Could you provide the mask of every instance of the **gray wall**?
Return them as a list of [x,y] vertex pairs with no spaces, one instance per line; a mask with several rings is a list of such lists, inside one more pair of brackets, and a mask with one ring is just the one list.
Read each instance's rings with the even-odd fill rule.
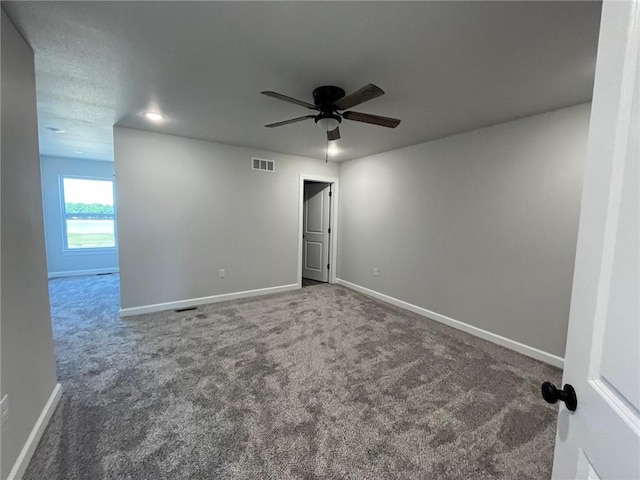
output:
[[[590,105],[586,104],[340,164],[341,190],[338,277],[348,281],[558,356],[564,355]],[[371,275],[374,267],[380,269],[378,278]]]
[[[332,162],[326,164],[322,161],[122,128],[114,128],[116,182],[119,211],[118,219],[121,290],[121,305],[123,309],[243,291],[294,284],[298,281],[298,202],[300,173],[337,177],[338,165]],[[250,160],[253,156],[276,160],[276,171],[272,173],[251,170]],[[227,277],[221,280],[217,274],[224,267]]]
[[114,162],[86,160],[88,159],[51,157],[42,156],[41,161],[42,187],[44,207],[45,233],[48,271],[50,276],[73,273],[80,274],[84,271],[91,273],[117,271],[118,265],[118,256],[115,248],[113,252],[105,253],[99,253],[88,251],[73,252],[73,254],[64,253],[63,224],[61,204],[61,195],[59,179],[61,175],[69,175],[106,178],[112,180],[114,176]]
[[1,442],[1,478],[6,479],[56,384],[56,376],[49,308],[43,225],[39,162],[34,65],[32,51],[2,11],[1,28],[1,188],[1,276],[0,285],[1,307],[1,370],[0,397],[8,393],[10,410],[8,422],[2,427]]

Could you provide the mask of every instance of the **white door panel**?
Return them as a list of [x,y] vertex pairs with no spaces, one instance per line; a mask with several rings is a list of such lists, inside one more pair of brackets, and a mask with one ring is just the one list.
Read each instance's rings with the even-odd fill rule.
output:
[[302,277],[324,282],[327,282],[329,277],[329,250],[330,236],[329,231],[331,203],[331,184],[318,182],[304,182],[303,228],[303,256]]
[[323,258],[322,257],[323,251],[322,244],[317,242],[306,242],[305,268],[309,270],[314,270],[320,272],[322,269]]
[[322,233],[324,212],[324,197],[321,190],[317,192],[314,187],[307,187],[312,189],[315,193],[310,194],[307,200],[306,207],[305,207],[307,222],[305,234],[310,233]]
[[581,450],[579,454],[577,473],[577,478],[588,480],[601,480],[595,471],[595,470],[587,458],[582,450]]
[[553,473],[553,478],[640,479],[640,221],[640,122],[640,1],[605,1],[603,6],[585,176],[565,363],[564,382],[574,385],[578,401],[575,413],[560,406]]
[[[624,401],[628,402],[636,411],[640,410],[640,322],[629,322],[625,319],[640,317],[640,309],[637,301],[630,301],[637,297],[640,290],[639,274],[638,237],[638,205],[639,199],[637,186],[633,188],[632,182],[638,182],[638,162],[627,162],[622,195],[621,208],[612,269],[611,281],[609,285],[609,298],[605,321],[605,329],[602,350],[602,360],[599,372],[602,380],[613,387]],[[636,123],[635,128],[640,128]]]

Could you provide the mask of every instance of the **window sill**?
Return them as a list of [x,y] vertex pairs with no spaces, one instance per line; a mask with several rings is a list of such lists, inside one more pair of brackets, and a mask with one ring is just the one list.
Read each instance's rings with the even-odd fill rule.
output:
[[67,249],[63,249],[61,252],[63,256],[87,255],[104,254],[118,254],[118,249],[114,247],[109,247],[107,248],[87,248]]

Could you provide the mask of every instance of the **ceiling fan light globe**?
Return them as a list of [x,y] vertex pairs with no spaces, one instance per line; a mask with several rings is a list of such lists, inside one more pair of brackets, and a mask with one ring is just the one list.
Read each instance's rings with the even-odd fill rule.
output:
[[340,123],[338,119],[331,117],[324,117],[326,118],[321,118],[316,121],[317,125],[324,131],[331,131],[338,127]]

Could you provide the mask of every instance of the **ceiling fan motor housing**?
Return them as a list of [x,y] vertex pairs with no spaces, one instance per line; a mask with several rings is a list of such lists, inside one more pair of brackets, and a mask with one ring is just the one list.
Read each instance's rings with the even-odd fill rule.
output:
[[319,125],[328,131],[336,128],[341,123],[342,119],[340,115],[336,113],[336,109],[334,103],[345,96],[345,91],[341,88],[334,86],[322,86],[313,90],[314,103],[321,112],[314,118],[315,123]]
[[313,96],[315,105],[322,111],[326,109],[333,110],[333,104],[338,100],[345,96],[345,91],[341,88],[334,86],[322,86],[313,90]]

